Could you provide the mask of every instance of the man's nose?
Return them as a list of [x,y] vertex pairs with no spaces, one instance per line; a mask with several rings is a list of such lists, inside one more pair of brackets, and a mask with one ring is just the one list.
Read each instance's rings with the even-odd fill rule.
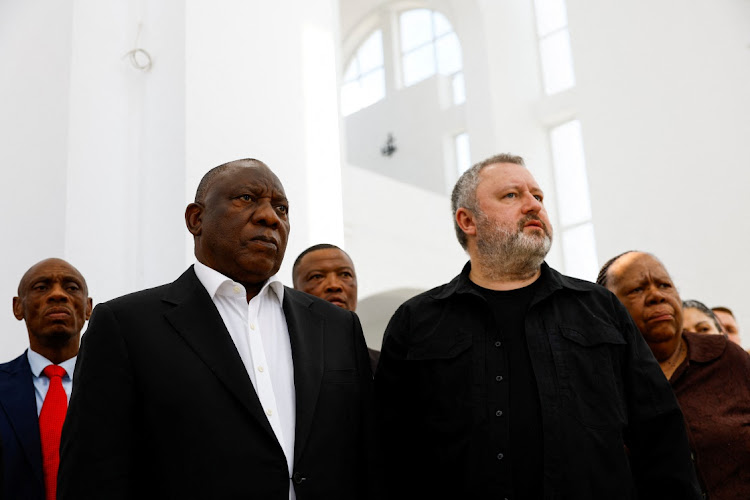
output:
[[282,222],[279,214],[273,206],[270,200],[261,200],[253,213],[251,219],[253,223],[265,225],[269,227],[275,228]]
[[47,296],[47,300],[64,301],[68,301],[69,297],[67,292],[61,284],[52,284]]
[[524,205],[523,207],[524,213],[539,213],[543,208],[542,204],[536,197],[536,196],[530,193],[526,193],[524,196]]
[[338,292],[342,291],[342,287],[341,282],[336,276],[330,276],[326,278],[325,284],[325,288],[327,292]]

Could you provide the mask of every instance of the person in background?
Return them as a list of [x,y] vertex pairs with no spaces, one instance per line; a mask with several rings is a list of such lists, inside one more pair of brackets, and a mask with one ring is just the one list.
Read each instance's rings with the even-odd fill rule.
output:
[[723,306],[717,306],[712,308],[712,310],[722,325],[723,328],[729,339],[739,345],[741,345],[741,340],[739,327],[733,312],[731,309]]
[[[356,271],[351,257],[343,250],[332,244],[322,243],[310,247],[300,253],[293,265],[292,274],[294,288],[325,300],[335,305],[352,312],[356,312],[358,287]],[[375,373],[380,352],[369,347],[368,350],[372,372]]]
[[11,499],[55,500],[56,496],[60,435],[73,383],[81,332],[92,311],[92,304],[85,279],[77,269],[62,259],[50,258],[41,261],[29,268],[20,280],[17,296],[13,298],[13,314],[20,321],[25,321],[29,342],[29,349],[16,359],[0,365],[0,440],[2,444],[0,497]]
[[611,290],[629,311],[674,391],[686,419],[697,469],[701,475],[709,500],[733,500],[750,498],[750,355],[722,335],[708,335],[684,331],[682,301],[670,276],[663,264],[651,254],[633,251],[629,251],[612,258],[601,269],[597,282]]
[[725,334],[722,325],[716,316],[706,305],[699,301],[695,300],[686,300],[682,302],[683,316],[683,327],[684,331],[688,332],[721,335]]
[[[691,461],[684,421],[673,393],[624,306],[608,291],[591,283],[562,275],[543,262],[552,243],[552,227],[544,205],[544,193],[519,156],[504,154],[491,157],[465,171],[456,183],[451,200],[456,236],[470,258],[462,272],[451,282],[411,298],[399,307],[387,326],[375,381],[380,440],[387,470],[383,477],[389,499],[440,498],[467,499],[561,499],[592,500],[699,499],[700,490]],[[421,223],[407,218],[398,223]]]

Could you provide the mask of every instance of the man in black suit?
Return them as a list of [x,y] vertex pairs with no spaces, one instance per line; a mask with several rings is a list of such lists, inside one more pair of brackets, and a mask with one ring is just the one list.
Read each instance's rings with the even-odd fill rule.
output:
[[97,306],[82,344],[75,386],[63,433],[59,485],[60,499],[179,498],[254,498],[266,500],[351,499],[369,498],[374,475],[371,373],[363,334],[356,315],[314,297],[282,286],[276,275],[285,252],[290,225],[288,203],[280,180],[259,160],[239,160],[211,169],[200,182],[194,203],[188,205],[185,216],[188,229],[194,236],[196,263],[172,284],[128,295]]
[[38,500],[55,498],[55,483],[60,432],[72,384],[81,331],[91,314],[93,300],[89,297],[86,281],[77,269],[64,260],[51,258],[37,263],[27,270],[19,282],[18,295],[13,298],[13,314],[20,321],[25,321],[29,340],[29,349],[15,359],[0,365],[0,436],[2,455],[0,459],[0,498]]

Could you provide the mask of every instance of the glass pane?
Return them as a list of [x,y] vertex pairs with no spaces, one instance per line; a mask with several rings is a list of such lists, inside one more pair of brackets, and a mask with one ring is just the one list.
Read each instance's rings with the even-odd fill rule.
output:
[[385,93],[384,71],[382,68],[364,76],[360,80],[361,88],[360,107],[366,107],[384,98]]
[[465,82],[463,73],[459,72],[454,75],[452,79],[452,88],[453,104],[458,105],[462,104],[466,101]]
[[455,136],[454,143],[455,141],[455,149],[457,170],[459,176],[471,166],[469,139],[468,133],[464,132]]
[[356,57],[350,62],[344,75],[344,82],[349,82],[353,81],[357,79],[359,73],[358,69],[358,65]]
[[408,87],[433,75],[436,71],[433,46],[431,44],[415,50],[414,52],[407,54],[403,57],[404,75],[404,85]]
[[340,95],[341,103],[341,112],[343,116],[347,116],[361,109],[358,100],[360,93],[359,82],[355,80],[354,82],[347,83],[342,86]]
[[535,0],[535,10],[537,22],[538,36],[543,37],[554,31],[561,29],[567,26],[567,20],[565,0]]
[[549,95],[568,89],[575,85],[575,80],[569,34],[566,30],[554,34],[540,41],[540,48],[542,68],[544,80],[545,92]]
[[576,119],[551,129],[550,135],[557,196],[558,197],[560,221],[562,228],[592,219],[591,208],[580,122]]
[[441,13],[433,11],[434,31],[434,35],[436,38],[453,31],[452,26],[445,16]]
[[462,69],[461,47],[457,36],[454,32],[437,40],[435,44],[436,48],[436,53],[438,61],[438,71],[442,74],[451,74]]
[[582,279],[591,281],[595,281],[598,271],[597,257],[594,233],[593,224],[590,222],[579,226],[563,231],[562,237],[563,257],[565,269],[565,274]]
[[357,58],[359,62],[360,72],[364,73],[377,67],[383,65],[383,57],[382,34],[381,30],[377,30],[361,45],[357,52]]
[[433,39],[432,26],[431,11],[427,9],[416,9],[407,11],[401,14],[400,19],[401,48],[402,54],[430,41]]

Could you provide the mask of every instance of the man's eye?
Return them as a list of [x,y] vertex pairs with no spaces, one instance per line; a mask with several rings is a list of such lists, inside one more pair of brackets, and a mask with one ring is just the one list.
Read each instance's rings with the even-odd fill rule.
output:
[[518,195],[515,193],[508,193],[504,195],[504,198],[514,198]]
[[631,289],[629,293],[638,293],[642,291],[643,291],[642,287],[637,287],[632,289]]
[[323,278],[323,275],[319,273],[315,273],[317,274],[310,275],[309,279],[312,280],[318,280]]
[[353,275],[349,272],[346,271],[341,273],[341,276],[350,278]]
[[536,201],[542,202],[543,200],[543,196],[539,195],[534,195],[534,198],[538,200]]
[[70,285],[66,288],[70,291],[75,292],[79,290],[80,288],[76,285]]
[[279,205],[276,207],[278,211],[285,214],[288,213],[289,208],[285,205]]
[[37,284],[31,289],[38,291],[43,291],[47,289],[47,286],[43,284]]
[[238,197],[244,201],[252,201],[253,199],[252,195],[246,194],[244,194]]
[[672,288],[672,284],[670,283],[661,283],[659,286],[662,288]]

